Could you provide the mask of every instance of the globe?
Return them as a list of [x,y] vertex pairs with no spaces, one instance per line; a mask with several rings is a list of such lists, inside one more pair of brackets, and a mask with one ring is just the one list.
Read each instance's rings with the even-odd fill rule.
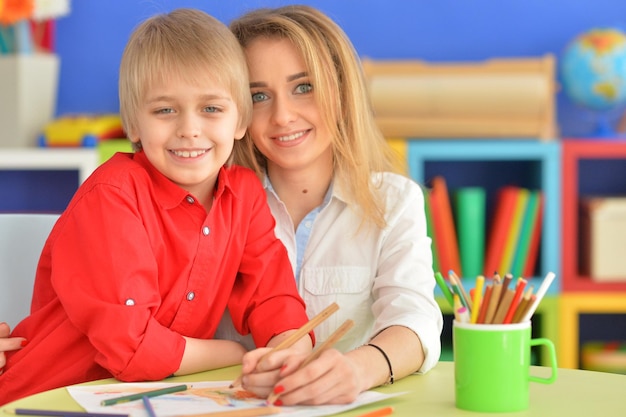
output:
[[[615,28],[599,28],[590,30],[579,35],[568,44],[561,57],[561,70],[562,86],[565,93],[574,103],[596,112],[600,116],[599,123],[607,123],[607,117],[606,113],[619,108],[626,104],[626,35],[621,31]],[[604,130],[611,129],[605,126]]]

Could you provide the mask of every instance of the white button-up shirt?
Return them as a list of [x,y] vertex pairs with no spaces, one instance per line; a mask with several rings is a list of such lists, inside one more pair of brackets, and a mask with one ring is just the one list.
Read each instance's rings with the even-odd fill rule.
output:
[[[432,269],[431,239],[427,235],[423,192],[416,183],[401,175],[384,172],[381,186],[377,189],[385,204],[385,218],[388,226],[383,229],[365,225],[359,229],[361,218],[347,202],[345,195],[335,181],[331,199],[317,215],[303,256],[298,284],[300,293],[306,304],[308,317],[313,317],[333,302],[339,305],[340,309],[315,329],[317,344],[321,343],[347,319],[352,319],[356,324],[334,347],[345,352],[368,342],[377,334],[388,327],[395,325],[407,327],[419,336],[425,355],[425,361],[419,372],[426,372],[438,362],[441,350],[440,336],[443,324],[442,313],[434,298],[435,282]],[[297,262],[297,245],[293,223],[283,203],[273,191],[266,177],[265,184],[269,206],[276,220],[276,234],[286,247],[295,273]],[[215,337],[238,340],[231,324],[224,324],[230,318],[226,315]]]

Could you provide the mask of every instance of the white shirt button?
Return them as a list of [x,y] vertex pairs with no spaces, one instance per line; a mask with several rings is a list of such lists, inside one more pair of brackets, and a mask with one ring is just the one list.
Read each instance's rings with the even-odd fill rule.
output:
[[189,204],[193,204],[195,201],[195,199],[191,196],[187,196],[186,199]]
[[192,291],[193,292],[189,292],[186,297],[188,301],[192,301],[195,297],[195,293]]
[[305,227],[308,229],[310,229],[312,225],[311,221],[306,221],[305,223]]
[[208,226],[204,226],[202,229],[202,231],[203,235],[208,236],[210,232],[210,228]]
[[135,300],[131,298],[130,298],[126,300],[125,303],[126,306],[134,306],[135,304]]

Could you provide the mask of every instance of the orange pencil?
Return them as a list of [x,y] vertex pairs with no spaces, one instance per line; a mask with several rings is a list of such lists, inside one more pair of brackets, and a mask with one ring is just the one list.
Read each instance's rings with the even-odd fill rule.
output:
[[482,303],[481,303],[479,315],[477,321],[480,324],[485,323],[485,319],[487,314],[488,307],[490,303],[491,296],[493,287],[492,285],[488,285],[485,289],[485,291]]
[[376,410],[359,415],[356,417],[381,417],[386,416],[392,414],[394,410],[392,406],[388,406]]
[[532,284],[526,291],[515,311],[515,313],[513,316],[512,323],[516,323],[520,322],[522,315],[528,306],[529,301],[530,302],[533,290]]
[[471,310],[471,323],[477,323],[478,318],[483,295],[484,277],[483,275],[479,275],[476,279],[476,283],[472,300],[472,304],[473,308]]
[[514,296],[503,320],[503,324],[510,324],[516,309],[522,297],[524,289],[527,283],[526,279],[519,277],[518,281],[515,289]]

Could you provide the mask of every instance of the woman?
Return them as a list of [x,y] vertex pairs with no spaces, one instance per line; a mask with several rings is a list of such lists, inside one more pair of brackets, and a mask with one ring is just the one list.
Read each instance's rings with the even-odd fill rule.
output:
[[436,364],[440,354],[441,312],[435,301],[430,240],[427,236],[422,193],[418,185],[394,171],[393,153],[375,124],[357,54],[341,28],[318,10],[304,5],[253,11],[232,22],[231,27],[246,52],[253,103],[253,119],[246,136],[235,148],[235,162],[255,169],[265,185],[269,204],[277,223],[275,231],[288,250],[299,288],[310,318],[335,300],[341,309],[315,330],[320,344],[346,319],[353,319],[356,325],[335,347],[305,368],[294,372],[302,358],[279,352],[257,365],[263,350],[249,353],[243,358],[244,387],[261,395],[280,394],[279,404],[315,404],[352,402],[360,392],[416,372],[426,372]]

